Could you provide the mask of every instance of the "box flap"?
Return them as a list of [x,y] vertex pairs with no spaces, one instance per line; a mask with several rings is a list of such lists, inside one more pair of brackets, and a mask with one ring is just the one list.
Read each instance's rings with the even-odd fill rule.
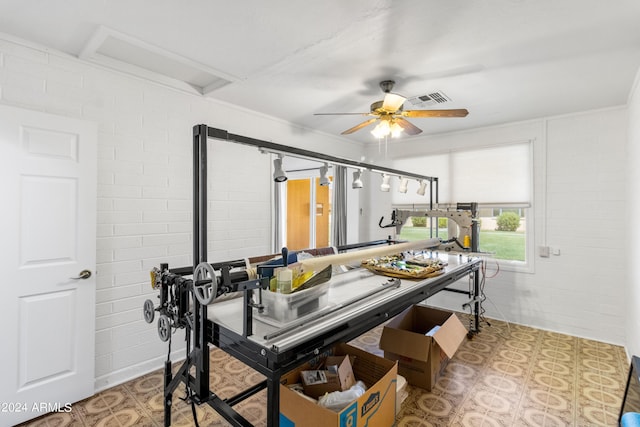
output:
[[386,325],[395,329],[411,330],[413,322],[413,312],[415,306],[411,306],[400,313],[390,320]]
[[345,343],[337,344],[337,350],[343,354],[348,352],[350,356],[354,356],[352,367],[355,380],[361,380],[368,386],[370,386],[376,382],[390,370],[397,362],[373,355],[363,350]]
[[341,356],[327,356],[319,370],[304,370],[300,371],[300,376],[305,394],[314,398],[318,398],[326,393],[330,393],[334,391],[343,391],[348,389],[356,383],[351,364],[349,355],[343,355]]
[[408,330],[398,329],[388,326],[384,326],[379,346],[382,350],[401,355],[405,357],[422,361],[427,361],[429,357],[429,353],[432,341],[432,337],[427,337]]
[[451,315],[433,336],[434,339],[449,358],[451,359],[463,341],[467,334],[467,330],[455,314],[451,314]]
[[338,365],[338,376],[340,383],[340,387],[341,391],[347,390],[354,385],[356,381],[353,374],[352,367],[350,360],[350,356],[329,356],[325,361],[325,367],[329,367],[331,365]]

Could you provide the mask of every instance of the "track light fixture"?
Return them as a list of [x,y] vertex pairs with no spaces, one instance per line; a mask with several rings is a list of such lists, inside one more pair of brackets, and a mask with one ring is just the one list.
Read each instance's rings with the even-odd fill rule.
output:
[[400,177],[400,185],[398,191],[401,193],[406,193],[408,188],[408,179],[404,177]]
[[327,176],[329,166],[326,162],[320,169],[320,176],[319,185],[322,186],[327,186],[331,183]]
[[288,178],[287,178],[286,174],[282,168],[283,156],[278,154],[278,158],[274,159],[273,164],[274,162],[274,169],[273,178],[275,182],[282,182],[287,181]]
[[417,194],[423,196],[425,195],[426,191],[427,181],[423,180],[419,180],[420,185],[417,191]]
[[357,170],[353,172],[353,177],[352,188],[354,189],[358,189],[363,188],[363,183],[361,179],[362,169]]
[[380,187],[380,190],[384,192],[389,192],[390,190],[390,183],[389,185],[390,179],[390,175],[384,174],[382,176],[382,183]]
[[438,184],[437,178],[430,177],[378,166],[362,163],[364,157],[357,161],[353,161],[346,159],[339,159],[319,153],[309,152],[289,147],[276,148],[257,146],[261,153],[265,154],[269,154],[277,156],[273,161],[273,177],[274,181],[279,183],[287,181],[288,178],[283,167],[283,161],[285,156],[322,162],[323,166],[319,168],[320,176],[319,185],[324,186],[330,186],[332,183],[328,176],[330,164],[356,169],[353,173],[352,189],[357,189],[365,187],[362,181],[362,172],[366,170],[383,176],[380,190],[384,192],[389,192],[391,188],[390,181],[392,177],[398,177],[400,181],[399,191],[406,194],[408,185],[407,180],[414,179],[418,181],[419,185],[417,192],[420,195],[425,195],[427,185],[432,184],[436,190],[436,200]]

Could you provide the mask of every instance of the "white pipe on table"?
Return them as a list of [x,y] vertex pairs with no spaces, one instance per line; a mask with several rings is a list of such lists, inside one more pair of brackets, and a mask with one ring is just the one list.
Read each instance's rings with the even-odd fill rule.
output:
[[346,265],[368,259],[407,251],[412,250],[433,248],[439,246],[440,240],[436,238],[429,239],[383,246],[332,255],[323,256],[305,259],[289,265],[289,268],[301,267],[302,272],[311,271],[320,271],[330,265]]

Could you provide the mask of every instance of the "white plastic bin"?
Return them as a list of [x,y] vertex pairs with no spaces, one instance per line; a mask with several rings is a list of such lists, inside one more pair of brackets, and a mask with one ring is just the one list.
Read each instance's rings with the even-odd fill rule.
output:
[[329,281],[309,289],[289,294],[285,294],[264,290],[262,293],[262,302],[265,308],[261,315],[284,323],[296,320],[302,317],[320,310],[327,306]]

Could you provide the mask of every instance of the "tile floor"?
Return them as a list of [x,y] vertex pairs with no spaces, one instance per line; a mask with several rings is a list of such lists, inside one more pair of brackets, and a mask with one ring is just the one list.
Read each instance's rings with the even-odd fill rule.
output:
[[[491,326],[486,325],[474,339],[465,341],[447,367],[446,372],[431,393],[408,385],[409,393],[397,418],[397,426],[504,426],[616,426],[628,368],[625,352],[621,347],[546,331],[490,320]],[[162,389],[162,372],[157,371],[100,393],[74,405],[71,413],[48,415],[21,425],[30,427],[95,426],[115,427],[136,426],[163,426]],[[223,398],[260,381],[261,375],[215,348],[211,353],[212,389]],[[266,391],[262,391],[235,408],[257,426],[265,426]],[[172,426],[193,426],[191,407],[176,397],[184,392],[174,394]],[[196,408],[200,426],[224,426],[229,425],[205,404]],[[381,355],[377,346],[381,328],[377,328],[356,339],[352,344]],[[462,314],[463,323],[469,320]]]

